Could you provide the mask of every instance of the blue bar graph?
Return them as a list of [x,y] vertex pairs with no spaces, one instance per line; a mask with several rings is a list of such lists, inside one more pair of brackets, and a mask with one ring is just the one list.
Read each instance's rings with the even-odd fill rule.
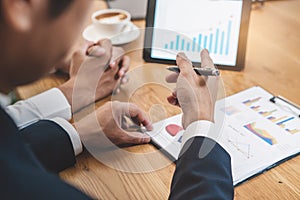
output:
[[230,40],[231,32],[231,27],[232,23],[230,20],[228,24],[227,37],[226,51],[226,55],[230,54],[229,53]]
[[202,38],[202,34],[199,34],[198,39],[198,52],[202,51],[201,50],[201,46],[202,42],[201,44]]
[[207,36],[204,36],[204,44],[203,46],[206,50],[207,46]]
[[184,39],[180,40],[182,41],[181,44],[181,50],[184,51],[185,44],[185,40]]
[[188,41],[187,45],[187,49],[185,50],[190,51],[190,43]]
[[287,119],[277,123],[277,125],[281,125],[289,121],[294,119],[294,117],[291,117]]
[[176,37],[176,50],[178,51],[179,50],[179,46],[180,36],[178,34]]
[[195,52],[196,40],[195,36],[193,39],[192,47],[192,51]]
[[174,42],[172,40],[170,43],[170,49],[173,49],[174,47]]
[[225,23],[222,27],[218,27],[214,29],[208,31],[204,33],[200,33],[190,39],[187,37],[179,34],[175,36],[175,38],[171,41],[164,44],[164,49],[171,50],[181,51],[194,52],[199,52],[204,48],[208,49],[210,53],[217,55],[221,55],[226,56],[230,54],[231,37],[232,29],[232,22],[230,19],[226,25]]
[[220,55],[224,54],[223,53],[224,37],[224,33],[225,34],[223,30],[221,36],[220,50]]
[[214,54],[217,54],[218,50],[218,45],[219,33],[219,29],[216,30],[215,44]]
[[213,36],[212,32],[210,35],[209,49],[208,47],[209,52],[212,52]]

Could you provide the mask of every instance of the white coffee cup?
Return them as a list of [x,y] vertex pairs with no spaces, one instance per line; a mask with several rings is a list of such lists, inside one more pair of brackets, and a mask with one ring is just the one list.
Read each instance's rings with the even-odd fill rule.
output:
[[92,14],[92,19],[94,26],[96,30],[97,31],[107,36],[111,36],[115,35],[119,33],[130,23],[131,17],[130,13],[124,10],[118,9],[104,9],[106,10],[101,10],[97,11]]

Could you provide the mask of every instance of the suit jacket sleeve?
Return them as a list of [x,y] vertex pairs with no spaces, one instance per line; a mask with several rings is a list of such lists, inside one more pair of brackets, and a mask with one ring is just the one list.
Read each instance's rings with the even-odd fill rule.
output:
[[[233,199],[234,194],[231,170],[231,160],[229,154],[217,143],[210,139],[202,137],[195,137],[195,138],[188,140],[181,151],[180,157],[176,163],[176,170],[172,181],[171,192],[169,199]],[[203,157],[199,156],[199,152],[204,150],[206,145],[208,148],[207,154]]]
[[[40,135],[38,135],[35,139],[30,138],[37,134],[46,135],[50,134],[55,138],[64,140],[66,142],[68,138],[62,138],[52,135],[55,132],[59,130],[54,124],[45,121],[38,123],[26,130],[21,134],[20,132],[12,120],[0,107],[0,166],[0,199],[29,199],[33,200],[38,199],[46,200],[61,199],[70,199],[75,200],[90,199],[90,198],[77,189],[68,185],[62,181],[55,175],[47,172],[36,159],[31,150],[26,146],[20,135],[25,134],[29,142],[32,142],[31,147],[34,147],[40,141],[41,146],[46,145]],[[40,127],[47,128],[41,132]],[[51,155],[48,152],[44,152],[44,155]],[[65,154],[63,151],[58,154]],[[61,134],[64,135],[64,133],[60,131]],[[35,132],[30,133],[31,130]]]
[[54,122],[46,120],[41,120],[21,130],[21,135],[26,143],[43,166],[48,170],[52,172],[58,172],[69,167],[74,165],[76,161],[72,144],[70,139],[66,131]]

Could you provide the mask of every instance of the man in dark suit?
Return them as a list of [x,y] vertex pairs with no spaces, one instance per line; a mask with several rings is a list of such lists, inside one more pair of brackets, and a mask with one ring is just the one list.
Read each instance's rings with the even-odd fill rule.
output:
[[[5,106],[6,96],[13,88],[36,80],[49,71],[53,65],[64,57],[80,30],[89,8],[89,1],[83,0],[0,0],[0,41],[2,50],[0,56],[0,99],[1,107]],[[226,151],[218,144],[209,132],[210,127],[213,126],[213,117],[216,89],[212,89],[217,80],[213,78],[208,79],[198,76],[193,72],[191,63],[184,55],[178,54],[177,63],[181,70],[179,75],[173,74],[166,79],[171,82],[177,82],[176,92],[168,98],[169,102],[175,105],[180,105],[183,110],[183,125],[186,130],[183,140],[183,146],[180,157],[176,163],[176,170],[172,184],[170,199],[233,199],[233,190],[230,157]],[[66,130],[51,120],[41,120],[23,129],[19,130],[11,118],[0,107],[0,196],[4,199],[91,199],[85,194],[62,181],[50,172],[58,172],[75,164],[75,156],[72,141]],[[150,130],[151,126],[145,114],[133,104],[121,104],[117,102],[112,102],[94,112],[100,125],[107,129],[119,126],[118,122],[114,122],[112,106],[122,111],[120,113],[136,119]],[[88,117],[74,124],[81,138],[86,134],[98,130],[88,125]],[[116,144],[124,143],[119,138],[131,140],[127,133],[116,130],[117,135],[105,135]],[[214,67],[207,51],[203,51],[201,55],[203,67]],[[206,146],[210,147],[209,151],[203,154],[202,149]],[[140,140],[148,142],[148,138],[141,137]]]

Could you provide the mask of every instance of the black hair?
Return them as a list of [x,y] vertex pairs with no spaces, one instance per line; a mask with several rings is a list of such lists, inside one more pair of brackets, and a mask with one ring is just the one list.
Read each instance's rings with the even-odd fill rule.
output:
[[60,15],[74,0],[48,0],[49,2],[50,16],[52,17],[56,17]]

